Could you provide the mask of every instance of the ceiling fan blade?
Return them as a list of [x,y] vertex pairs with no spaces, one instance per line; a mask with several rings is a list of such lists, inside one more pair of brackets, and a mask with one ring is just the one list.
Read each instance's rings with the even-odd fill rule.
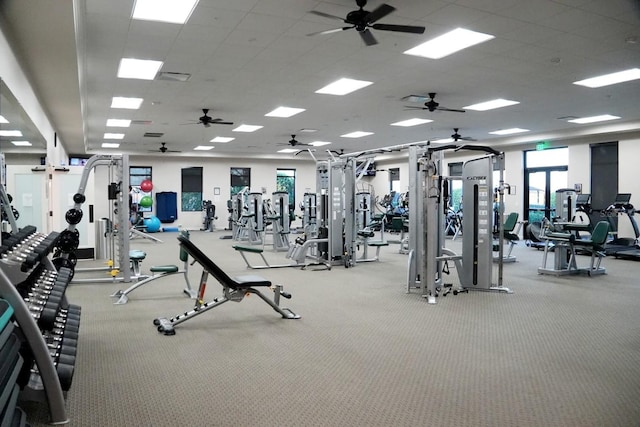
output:
[[343,18],[333,15],[318,11],[313,10],[309,12],[309,13],[331,19],[338,20],[343,21],[341,22],[346,22]]
[[367,18],[367,23],[371,24],[386,16],[396,10],[395,8],[387,4],[382,4],[367,15],[366,20]]
[[307,36],[311,36],[329,34],[342,31],[347,30],[354,28],[354,26],[350,26],[348,27],[344,27],[321,31],[307,34]]
[[406,96],[402,98],[401,99],[401,100],[413,102],[425,102],[431,99],[426,96],[420,95],[412,95],[414,94]]
[[425,107],[415,106],[405,106],[405,110],[427,110],[429,109]]
[[219,118],[211,120],[210,124],[215,124],[228,125],[232,125],[235,123],[231,122],[225,121],[222,119]]
[[389,31],[410,33],[419,34],[423,34],[425,30],[425,27],[415,26],[400,25],[384,24],[374,24],[370,26],[377,30],[382,30]]
[[374,45],[378,43],[377,41],[371,32],[367,29],[363,30],[365,31],[359,31],[359,33],[365,44],[368,46]]
[[437,110],[444,111],[454,112],[465,113],[466,111],[467,110],[459,109],[452,109],[441,107],[437,107]]

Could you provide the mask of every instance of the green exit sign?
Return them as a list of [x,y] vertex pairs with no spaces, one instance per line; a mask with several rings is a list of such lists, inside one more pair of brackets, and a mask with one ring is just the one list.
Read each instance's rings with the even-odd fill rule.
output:
[[549,141],[543,141],[538,143],[537,142],[536,149],[537,151],[541,151],[546,149],[549,148],[550,144]]

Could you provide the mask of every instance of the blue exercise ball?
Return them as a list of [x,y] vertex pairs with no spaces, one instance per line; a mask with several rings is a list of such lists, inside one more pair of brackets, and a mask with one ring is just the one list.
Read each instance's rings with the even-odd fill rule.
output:
[[156,216],[152,216],[144,219],[144,223],[146,228],[146,231],[152,233],[160,231],[161,226],[161,222]]

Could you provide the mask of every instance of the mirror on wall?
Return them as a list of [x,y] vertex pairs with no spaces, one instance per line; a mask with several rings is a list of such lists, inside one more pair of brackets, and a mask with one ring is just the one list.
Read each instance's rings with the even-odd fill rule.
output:
[[9,88],[1,78],[0,81],[0,152],[11,155],[12,153],[25,154],[31,154],[46,153],[46,141],[26,113]]

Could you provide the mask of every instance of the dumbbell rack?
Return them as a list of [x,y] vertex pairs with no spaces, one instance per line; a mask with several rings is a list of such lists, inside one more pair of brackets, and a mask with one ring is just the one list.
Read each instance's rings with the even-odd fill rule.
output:
[[27,226],[3,240],[0,250],[0,296],[12,306],[16,333],[24,342],[21,348],[21,356],[25,361],[18,377],[18,383],[22,388],[20,395],[21,400],[48,402],[51,424],[64,424],[68,422],[65,406],[65,392],[69,389],[73,375],[80,317],[80,307],[68,304],[64,291],[72,278],[72,270],[63,266],[58,272],[48,256],[55,248],[60,233],[54,232],[48,235],[37,233],[35,227]]

